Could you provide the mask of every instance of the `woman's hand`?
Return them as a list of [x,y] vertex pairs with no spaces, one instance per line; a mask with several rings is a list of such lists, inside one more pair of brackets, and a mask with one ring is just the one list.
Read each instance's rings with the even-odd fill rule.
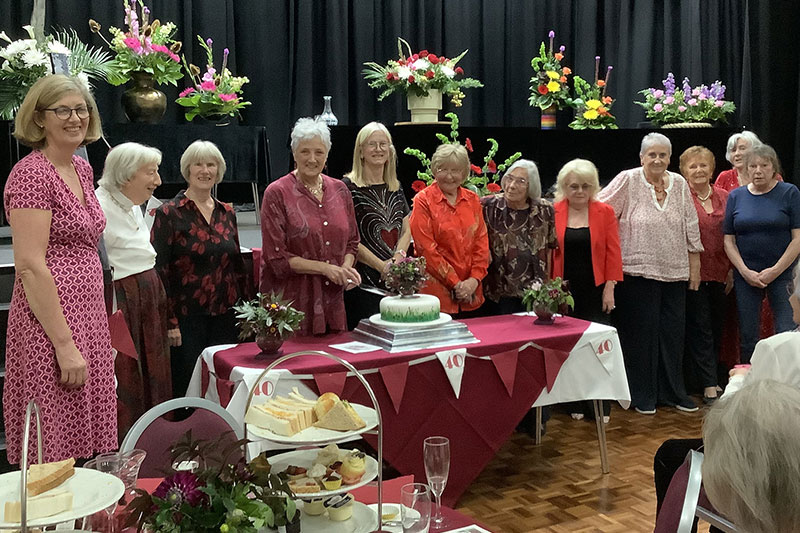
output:
[[349,290],[358,286],[361,282],[361,277],[359,273],[355,268],[351,267],[347,267],[343,266],[342,268],[347,274],[346,283],[344,286],[344,290]]
[[70,343],[70,346],[60,349],[56,349],[56,359],[61,372],[60,382],[68,388],[76,388],[84,384],[88,377],[86,362],[74,343]]
[[179,327],[176,327],[172,329],[168,329],[167,335],[169,346],[173,346],[177,347],[182,345],[182,340],[181,333]]
[[466,280],[464,280],[456,284],[454,288],[456,299],[463,302],[470,302],[473,298],[479,284],[479,282],[474,278],[471,277]]
[[725,283],[724,294],[727,295],[733,290],[734,286],[734,284],[733,269],[730,269],[727,274]]
[[323,272],[326,278],[336,284],[342,286],[348,285],[348,279],[353,279],[349,271],[342,267],[331,264],[327,264]]
[[614,287],[614,283],[606,283],[602,295],[602,311],[608,314],[615,309]]
[[746,282],[752,286],[758,288],[765,288],[767,284],[762,281],[760,277],[760,273],[754,271],[748,268],[744,268],[740,273]]
[[768,285],[777,278],[780,273],[774,266],[768,268],[761,271],[757,274],[758,278],[764,285],[764,286]]

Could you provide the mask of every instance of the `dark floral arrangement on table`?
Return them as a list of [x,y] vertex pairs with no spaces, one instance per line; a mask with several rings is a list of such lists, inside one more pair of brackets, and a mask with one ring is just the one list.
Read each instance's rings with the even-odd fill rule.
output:
[[214,67],[213,50],[213,42],[210,38],[204,41],[202,37],[198,35],[198,39],[207,56],[206,72],[200,77],[201,70],[193,64],[189,65],[183,56],[183,64],[192,84],[180,93],[176,103],[187,108],[185,115],[186,120],[191,121],[197,116],[205,118],[230,116],[235,117],[240,116],[240,110],[251,103],[241,98],[242,86],[250,80],[246,77],[234,77],[227,67],[229,48],[224,48],[221,69],[218,74]]
[[569,308],[574,308],[574,300],[569,290],[568,282],[559,277],[549,280],[536,279],[529,288],[524,289],[522,301],[528,311],[536,311],[543,310],[552,313],[560,312],[563,314],[567,312]]
[[127,32],[115,27],[108,28],[112,38],[110,42],[100,33],[101,27],[95,20],[89,19],[90,29],[101,37],[116,55],[110,66],[108,81],[113,85],[121,85],[130,80],[132,72],[143,72],[151,74],[155,82],[159,84],[169,83],[175,85],[183,76],[178,54],[181,49],[181,43],[172,38],[177,28],[173,22],[162,23],[157,19],[150,21],[150,9],[140,0],[122,0],[125,7],[125,21]]
[[[363,75],[371,88],[382,89],[378,101],[397,91],[407,94],[412,93],[421,97],[428,96],[430,89],[437,89],[450,96],[453,105],[459,108],[465,95],[461,89],[468,88],[484,87],[480,80],[464,77],[464,70],[456,64],[464,57],[468,49],[452,59],[430,53],[427,49],[413,54],[408,42],[398,37],[398,60],[388,60],[387,66],[372,62],[364,63]],[[407,50],[407,56],[403,50],[403,44]]]
[[282,292],[277,294],[273,292],[269,294],[258,293],[254,300],[244,301],[233,307],[238,320],[237,325],[240,329],[239,338],[243,340],[262,335],[283,338],[293,335],[304,318],[305,313],[292,307],[292,301],[282,299]]
[[[480,166],[474,164],[470,164],[470,172],[463,186],[481,196],[498,193],[502,190],[498,182],[499,176],[521,157],[521,153],[517,152],[508,157],[505,161],[498,165],[494,160],[499,148],[498,142],[492,138],[487,138],[490,147]],[[435,180],[430,166],[431,162],[429,157],[419,149],[405,148],[403,153],[416,157],[423,166],[423,170],[417,172],[418,179],[411,184],[415,193],[419,192],[429,185]],[[449,137],[439,133],[435,134],[441,144],[458,144],[459,132],[459,119],[455,113],[448,113],[444,115],[451,120],[451,124]],[[464,144],[469,154],[474,152],[473,143],[467,137]]]
[[89,47],[78,38],[75,30],[61,30],[54,35],[48,35],[40,42],[36,40],[33,26],[27,25],[23,27],[28,35],[27,39],[12,40],[4,31],[0,32],[0,40],[9,44],[0,47],[0,119],[12,120],[31,86],[40,78],[53,73],[50,54],[62,54],[67,56],[67,64],[70,74],[79,78],[89,87],[91,79],[107,79],[112,57],[107,52]]
[[247,439],[229,442],[229,432],[212,441],[193,441],[190,430],[170,451],[173,464],[182,461],[196,461],[202,467],[196,472],[180,471],[166,477],[151,495],[140,489],[135,490],[137,495],[126,508],[125,527],[137,527],[138,531],[146,530],[158,533],[178,533],[187,531],[207,533],[255,533],[265,526],[273,527],[295,521],[299,515],[294,502],[295,497],[288,485],[285,476],[270,473],[270,465],[262,453],[249,463],[243,458],[234,464],[228,464],[235,452],[247,443]]
[[531,80],[529,104],[533,107],[538,107],[543,111],[555,105],[559,110],[570,107],[568,83],[568,77],[572,72],[570,68],[560,64],[564,57],[565,46],[561,45],[558,52],[553,53],[553,44],[555,33],[552,29],[549,33],[549,48],[545,49],[545,42],[541,43],[538,56],[532,59],[531,66],[535,72]]
[[703,85],[692,87],[687,76],[683,80],[681,88],[677,88],[674,75],[670,71],[663,83],[663,89],[650,88],[639,91],[645,98],[645,102],[635,102],[646,110],[646,117],[657,125],[665,125],[677,123],[727,122],[727,115],[735,111],[736,107],[732,101],[725,100],[726,87],[718,80],[709,86]]
[[586,80],[576,75],[573,79],[576,98],[572,100],[572,104],[576,109],[576,117],[568,126],[573,129],[618,129],[615,117],[609,112],[614,101],[606,92],[609,79],[613,67],[609,65],[606,71],[605,79],[599,79],[599,68],[600,56],[595,56],[595,72],[594,83],[590,85]]
[[390,291],[402,295],[412,295],[418,293],[425,284],[429,277],[426,272],[426,261],[424,257],[415,258],[411,257],[403,257],[402,259],[388,263],[385,268],[384,277],[385,284]]

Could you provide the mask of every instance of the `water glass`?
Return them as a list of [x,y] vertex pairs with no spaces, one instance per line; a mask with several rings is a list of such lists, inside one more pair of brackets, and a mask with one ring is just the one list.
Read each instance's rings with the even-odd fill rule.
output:
[[442,436],[434,436],[424,439],[424,463],[427,480],[432,494],[434,495],[436,503],[436,511],[431,521],[431,529],[435,531],[446,527],[445,521],[441,511],[441,497],[446,485],[449,474],[450,460],[450,452],[449,439]]
[[401,486],[401,493],[400,512],[402,527],[404,533],[427,533],[429,529],[431,513],[431,500],[430,491],[427,485],[420,483],[412,483]]

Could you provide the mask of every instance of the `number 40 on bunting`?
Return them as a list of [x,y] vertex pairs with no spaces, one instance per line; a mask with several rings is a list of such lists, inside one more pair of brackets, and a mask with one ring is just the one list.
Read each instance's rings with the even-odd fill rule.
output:
[[436,355],[443,367],[456,397],[459,398],[461,385],[466,359],[466,348],[460,348],[460,349],[437,352]]

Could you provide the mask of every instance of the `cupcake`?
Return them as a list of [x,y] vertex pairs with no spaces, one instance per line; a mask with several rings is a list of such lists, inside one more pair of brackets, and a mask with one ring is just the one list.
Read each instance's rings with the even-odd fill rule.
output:
[[343,459],[341,468],[339,472],[342,476],[342,480],[345,485],[351,485],[359,482],[365,473],[365,454],[357,450],[354,450]]
[[337,474],[336,471],[322,477],[322,483],[326,490],[336,490],[340,488],[342,484],[342,479],[341,475]]
[[313,516],[317,516],[323,514],[325,510],[324,499],[319,498],[306,501],[304,501],[303,510],[309,515]]
[[329,519],[333,521],[344,521],[350,519],[353,513],[353,497],[349,494],[337,495],[333,496],[325,501],[324,505],[328,510]]

